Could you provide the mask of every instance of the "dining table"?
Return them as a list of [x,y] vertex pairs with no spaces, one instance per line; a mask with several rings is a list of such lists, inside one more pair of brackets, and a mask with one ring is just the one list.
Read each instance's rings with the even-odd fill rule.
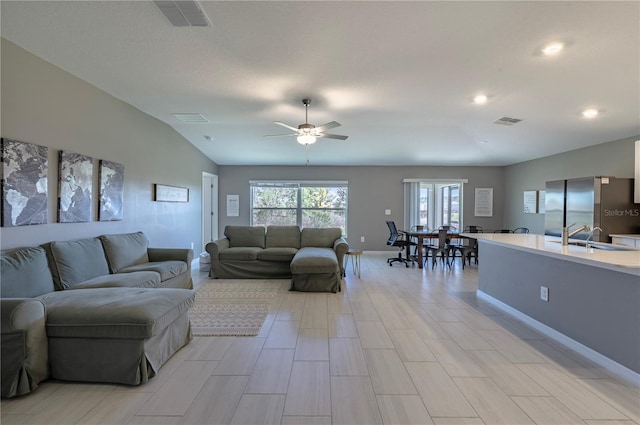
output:
[[[413,238],[417,239],[417,255],[412,255],[410,251],[412,244],[406,244],[406,258],[409,259],[414,257],[418,263],[418,268],[423,269],[424,265],[424,256],[422,247],[425,239],[439,239],[439,232],[437,231],[402,230],[398,232],[405,234],[408,241],[409,241]],[[464,239],[468,237],[455,232],[447,232],[447,239]]]

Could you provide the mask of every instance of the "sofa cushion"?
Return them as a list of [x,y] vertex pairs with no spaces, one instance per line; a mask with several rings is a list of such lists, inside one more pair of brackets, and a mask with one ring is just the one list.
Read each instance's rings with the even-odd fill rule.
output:
[[316,247],[333,248],[335,241],[343,236],[340,228],[303,228],[301,234],[301,247]]
[[262,251],[262,248],[254,247],[238,247],[234,248],[230,248],[223,250],[219,252],[219,260],[237,260],[246,261],[257,260],[258,252]]
[[184,289],[118,288],[99,288],[90,290],[60,291],[39,296],[45,305],[47,313],[47,334],[49,338],[84,338],[107,339],[147,339],[163,330],[177,318],[190,309],[194,302],[195,292]]
[[268,226],[266,233],[266,248],[285,247],[296,248],[300,248],[300,230],[299,226]]
[[120,273],[125,273],[147,271],[152,271],[158,273],[162,282],[187,272],[187,264],[182,261],[174,260],[172,261],[152,262],[144,263],[133,266],[120,269]]
[[32,298],[55,290],[54,284],[48,264],[45,250],[40,247],[31,247],[2,251],[0,258],[0,294],[2,298]]
[[147,250],[149,242],[146,236],[140,231],[135,233],[122,234],[102,235],[99,237],[102,242],[109,266],[112,273],[117,273],[121,269],[143,263],[148,263],[149,259]]
[[66,241],[56,241],[45,244],[49,251],[52,262],[51,266],[54,283],[59,290],[70,288],[78,284],[96,277],[109,274],[109,269],[102,244],[98,238],[89,238],[80,240]]
[[97,277],[75,285],[68,289],[89,289],[115,287],[126,287],[151,288],[159,286],[162,280],[159,273],[151,271],[138,271],[140,272],[125,273],[109,274]]
[[254,247],[265,248],[265,228],[260,226],[253,227],[249,226],[226,226],[224,233],[229,240],[229,246],[233,248],[238,247]]
[[335,252],[330,248],[302,247],[294,257],[291,263],[291,268],[292,274],[310,274],[333,273],[339,273],[339,266]]
[[268,261],[285,262],[290,262],[299,250],[297,248],[277,247],[273,248],[265,248],[264,250],[258,251],[257,256],[258,260]]

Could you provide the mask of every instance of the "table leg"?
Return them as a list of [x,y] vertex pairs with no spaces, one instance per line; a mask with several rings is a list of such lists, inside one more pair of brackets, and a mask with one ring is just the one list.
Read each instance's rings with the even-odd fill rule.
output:
[[418,238],[418,243],[417,247],[418,253],[418,265],[421,270],[423,267],[423,236],[419,235],[418,234],[417,240]]

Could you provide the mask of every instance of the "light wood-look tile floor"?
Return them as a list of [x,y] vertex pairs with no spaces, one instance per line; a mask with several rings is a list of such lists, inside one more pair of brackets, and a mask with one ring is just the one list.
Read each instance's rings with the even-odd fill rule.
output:
[[[341,294],[288,292],[284,280],[281,293],[258,337],[198,337],[175,355],[148,384],[133,387],[48,381],[28,396],[1,402],[1,424],[14,424],[303,424],[559,424],[640,425],[640,390],[477,298],[477,266],[462,269],[459,263],[450,270],[386,265],[386,253],[363,253],[360,280],[348,269]],[[207,279],[205,272],[193,271],[196,286]]]

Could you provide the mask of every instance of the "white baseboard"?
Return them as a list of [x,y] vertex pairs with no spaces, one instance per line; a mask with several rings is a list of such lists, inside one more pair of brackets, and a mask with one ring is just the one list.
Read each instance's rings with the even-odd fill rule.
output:
[[575,351],[617,376],[639,388],[640,388],[640,374],[618,363],[596,351],[572,339],[550,327],[536,320],[514,308],[491,296],[480,290],[476,290],[477,298],[485,301],[508,314],[520,320],[536,330]]

